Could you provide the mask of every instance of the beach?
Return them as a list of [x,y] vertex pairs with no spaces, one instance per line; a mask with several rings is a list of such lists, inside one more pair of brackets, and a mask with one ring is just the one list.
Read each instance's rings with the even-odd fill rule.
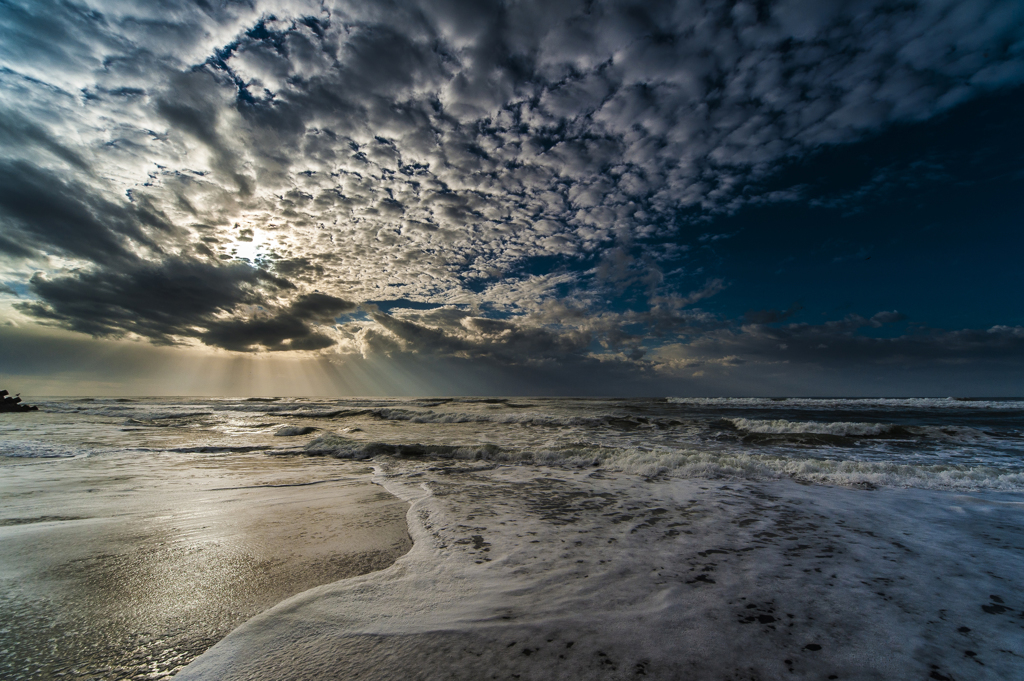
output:
[[513,399],[509,398],[41,399],[41,411],[1,422],[0,584],[4,678],[359,679],[1003,679],[1024,676],[1024,402],[945,399]]

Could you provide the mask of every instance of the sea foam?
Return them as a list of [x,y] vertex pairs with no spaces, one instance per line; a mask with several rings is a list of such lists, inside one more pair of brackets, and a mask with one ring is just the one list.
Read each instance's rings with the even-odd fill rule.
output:
[[[303,679],[330,676],[378,680],[401,678],[471,680],[495,676],[576,681],[604,678],[920,678],[922,669],[934,678],[1018,678],[1024,667],[1013,651],[1020,630],[1012,616],[1023,603],[1009,587],[1024,575],[1012,547],[1020,542],[1020,508],[998,506],[1000,501],[913,490],[864,491],[796,485],[789,481],[719,481],[660,479],[638,484],[634,477],[599,471],[566,471],[459,463],[391,462],[377,478],[391,492],[411,503],[408,517],[414,548],[388,570],[322,587],[296,597],[246,623],[179,674],[182,681],[260,678]],[[976,661],[962,652],[967,647],[987,664],[979,675]]]

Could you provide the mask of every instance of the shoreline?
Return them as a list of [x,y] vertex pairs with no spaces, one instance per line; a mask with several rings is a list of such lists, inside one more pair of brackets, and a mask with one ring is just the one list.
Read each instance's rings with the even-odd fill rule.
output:
[[247,620],[287,598],[322,584],[388,567],[411,547],[405,516],[407,505],[372,482],[366,465],[335,461],[291,461],[257,455],[168,454],[148,457],[108,455],[46,461],[0,461],[4,501],[0,506],[0,538],[6,547],[0,559],[0,615],[6,623],[0,635],[0,676],[10,679],[87,678],[167,678]]
[[323,586],[296,596],[248,621],[181,672],[180,679],[241,679],[257,675],[280,679],[496,678],[551,679],[684,678],[915,679],[1002,679],[1024,674],[1024,657],[1014,651],[1024,624],[1023,584],[1024,504],[1018,494],[964,493],[882,488],[871,491],[776,480],[643,479],[630,474],[477,463],[385,461],[378,475],[389,490],[408,501],[413,549],[386,570]]

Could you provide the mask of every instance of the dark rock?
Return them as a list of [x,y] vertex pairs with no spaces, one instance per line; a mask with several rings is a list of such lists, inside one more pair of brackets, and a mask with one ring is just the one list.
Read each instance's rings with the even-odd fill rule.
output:
[[19,393],[12,397],[7,390],[0,390],[0,413],[7,412],[18,412],[37,411],[38,407],[23,404]]

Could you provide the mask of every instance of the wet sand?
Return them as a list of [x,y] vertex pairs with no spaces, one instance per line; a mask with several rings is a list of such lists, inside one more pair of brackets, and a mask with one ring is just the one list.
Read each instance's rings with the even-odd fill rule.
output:
[[343,461],[280,458],[236,453],[225,454],[179,453],[116,454],[66,460],[0,459],[0,667],[0,679],[155,679],[172,675],[243,622],[292,595],[323,584],[387,567],[411,548],[405,517],[408,505],[371,482],[367,466]]

